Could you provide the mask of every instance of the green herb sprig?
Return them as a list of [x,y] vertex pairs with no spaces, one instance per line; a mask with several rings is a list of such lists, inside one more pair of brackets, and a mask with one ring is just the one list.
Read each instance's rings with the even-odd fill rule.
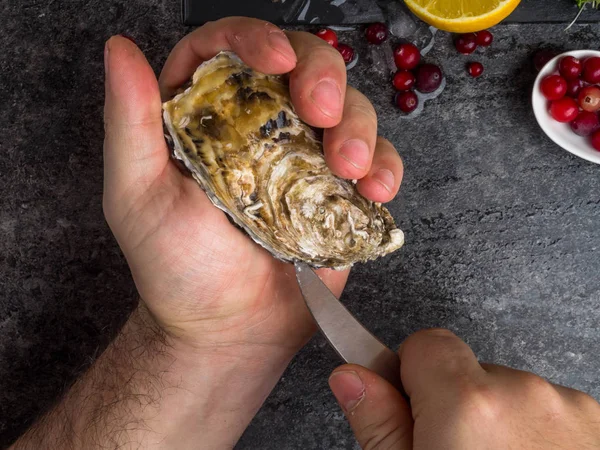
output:
[[591,3],[592,4],[592,8],[599,8],[600,4],[600,1],[598,0],[575,0],[575,1],[580,9],[584,8],[586,5]]
[[583,11],[588,4],[590,4],[592,8],[600,9],[600,0],[575,0],[575,2],[580,10],[574,19],[569,25],[566,29],[565,31],[571,28],[576,22],[579,18],[583,12]]

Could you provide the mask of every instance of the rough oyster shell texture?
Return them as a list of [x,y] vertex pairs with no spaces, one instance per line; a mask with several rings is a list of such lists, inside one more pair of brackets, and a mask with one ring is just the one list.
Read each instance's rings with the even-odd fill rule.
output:
[[279,259],[290,262],[303,261],[314,267],[347,268],[355,263],[375,259],[403,246],[404,238],[387,209],[362,197],[352,182],[335,177],[325,163],[322,146],[314,130],[299,119],[292,106],[286,77],[264,75],[251,69],[232,53],[223,52],[200,66],[194,74],[190,84],[171,100],[163,104],[164,122],[170,135],[174,156],[183,162],[214,204],[228,214],[249,236]]

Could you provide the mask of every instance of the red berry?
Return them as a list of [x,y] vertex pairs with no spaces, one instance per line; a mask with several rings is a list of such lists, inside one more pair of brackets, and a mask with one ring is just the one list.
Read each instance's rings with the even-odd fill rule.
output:
[[388,37],[388,30],[387,26],[383,23],[373,23],[367,28],[366,33],[366,38],[368,42],[372,44],[379,45],[385,41]]
[[591,84],[595,84],[600,82],[600,57],[592,57],[585,60],[583,64],[583,74],[582,76],[583,80]]
[[587,86],[582,89],[579,94],[578,99],[579,104],[584,111],[595,112],[600,109],[600,89],[596,86]]
[[472,53],[476,50],[477,46],[477,36],[473,33],[466,33],[468,34],[463,34],[458,37],[455,42],[456,49],[461,53],[467,55]]
[[600,130],[593,133],[593,134],[591,138],[591,143],[594,149],[598,151],[600,151]]
[[551,60],[556,57],[558,53],[551,50],[545,49],[537,52],[533,57],[533,61],[536,71],[541,71],[544,66]]
[[419,100],[417,96],[414,92],[410,91],[409,92],[397,93],[395,98],[395,102],[399,109],[404,112],[407,113],[413,112],[418,106]]
[[583,65],[580,60],[571,56],[568,56],[561,59],[559,63],[559,71],[562,77],[568,80],[576,79],[580,77],[583,69]]
[[483,30],[479,32],[478,31],[476,41],[477,45],[486,47],[491,45],[493,41],[493,36],[491,32],[487,30]]
[[469,74],[474,78],[476,78],[482,75],[484,70],[484,66],[479,62],[470,62],[467,67]]
[[342,56],[346,64],[350,63],[354,58],[354,53],[355,55],[353,48],[345,44],[341,43],[339,43],[337,48],[338,50]]
[[552,101],[550,105],[549,112],[552,117],[558,122],[567,123],[573,121],[577,116],[579,112],[579,108],[575,100],[569,97],[565,97],[558,100]]
[[337,35],[333,30],[325,28],[320,30],[315,34],[329,44],[337,48],[338,44],[338,40]]
[[581,136],[588,136],[600,129],[600,122],[596,113],[591,112],[587,111],[584,111],[579,113],[575,120],[571,124],[572,131]]
[[423,93],[428,93],[433,92],[438,89],[443,79],[443,75],[441,70],[438,66],[431,64],[424,64],[419,66],[416,72],[416,89]]
[[394,58],[396,66],[400,69],[410,70],[416,67],[420,63],[421,55],[419,49],[414,45],[409,43],[405,43],[397,47],[394,51]]
[[541,82],[540,87],[543,95],[549,100],[557,100],[565,96],[567,89],[567,83],[565,79],[558,75],[551,75],[544,78]]
[[400,70],[394,75],[393,80],[393,84],[397,91],[407,91],[411,90],[414,86],[416,81],[416,77],[412,72],[404,70]]
[[567,84],[567,91],[566,95],[567,95],[574,98],[578,98],[578,96],[581,90],[585,87],[585,83],[581,79],[577,78],[579,79],[569,80]]

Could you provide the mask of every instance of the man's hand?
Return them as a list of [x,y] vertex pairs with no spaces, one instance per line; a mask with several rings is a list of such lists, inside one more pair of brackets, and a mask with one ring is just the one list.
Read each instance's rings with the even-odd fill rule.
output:
[[[223,212],[214,207],[195,181],[183,175],[170,159],[163,134],[161,103],[190,78],[199,64],[226,49],[234,52],[255,70],[271,74],[289,73],[292,101],[301,118],[313,126],[324,128],[324,150],[328,166],[339,176],[358,180],[358,191],[374,201],[389,202],[399,190],[403,170],[401,161],[391,143],[377,137],[377,118],[372,105],[362,94],[346,85],[346,67],[338,51],[310,33],[284,33],[274,25],[254,19],[229,18],[201,27],[176,44],[158,80],[136,44],[122,37],[111,37],[105,48],[106,86],[104,159],[105,163],[104,208],[106,219],[126,257],[142,301],[120,335],[89,372],[82,377],[59,404],[17,443],[15,449],[64,448],[114,448],[217,449],[232,448],[294,355],[313,333],[315,327],[297,286],[293,266],[278,261],[230,224]],[[336,295],[342,292],[348,273],[321,269],[318,273]]]
[[[216,346],[245,346],[262,352],[281,347],[291,356],[302,346],[313,332],[313,322],[302,300],[291,265],[279,262],[230,224],[223,212],[214,207],[194,180],[184,176],[169,159],[161,122],[161,93],[165,100],[190,77],[199,64],[223,50],[232,50],[254,69],[270,74],[289,73],[292,101],[301,118],[313,126],[325,128],[324,145],[328,164],[339,176],[358,180],[358,189],[373,201],[390,201],[398,191],[402,175],[402,162],[390,143],[377,137],[377,116],[368,99],[347,85],[345,64],[337,50],[309,33],[284,33],[274,25],[254,19],[229,18],[206,25],[187,36],[174,48],[165,65],[158,82],[140,50],[129,40],[114,36],[107,44],[105,179],[104,209],[108,221],[128,261],[140,295],[158,322],[175,341],[191,347]],[[322,269],[319,273],[334,293],[341,294],[348,273]]]
[[436,329],[418,332],[405,341],[400,350],[402,382],[410,399],[410,404],[387,382],[375,374],[360,366],[346,365],[335,370],[330,378],[330,385],[349,421],[361,446],[366,450],[471,450],[551,450],[591,450],[600,448],[600,405],[590,396],[574,390],[552,384],[533,374],[495,365],[480,364],[470,348],[450,331]]

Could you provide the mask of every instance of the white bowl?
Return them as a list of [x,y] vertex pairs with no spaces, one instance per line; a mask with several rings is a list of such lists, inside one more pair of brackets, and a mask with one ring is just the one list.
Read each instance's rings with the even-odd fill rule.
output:
[[564,56],[572,56],[582,60],[592,56],[600,57],[600,51],[588,50],[578,50],[564,53],[557,56],[547,63],[540,72],[537,77],[533,88],[532,99],[533,110],[537,121],[542,129],[553,141],[564,149],[575,155],[600,165],[600,151],[596,151],[591,145],[589,141],[589,137],[581,137],[573,132],[569,124],[561,123],[554,120],[550,115],[548,111],[548,101],[541,92],[540,87],[541,80],[550,74],[558,72],[558,63]]

